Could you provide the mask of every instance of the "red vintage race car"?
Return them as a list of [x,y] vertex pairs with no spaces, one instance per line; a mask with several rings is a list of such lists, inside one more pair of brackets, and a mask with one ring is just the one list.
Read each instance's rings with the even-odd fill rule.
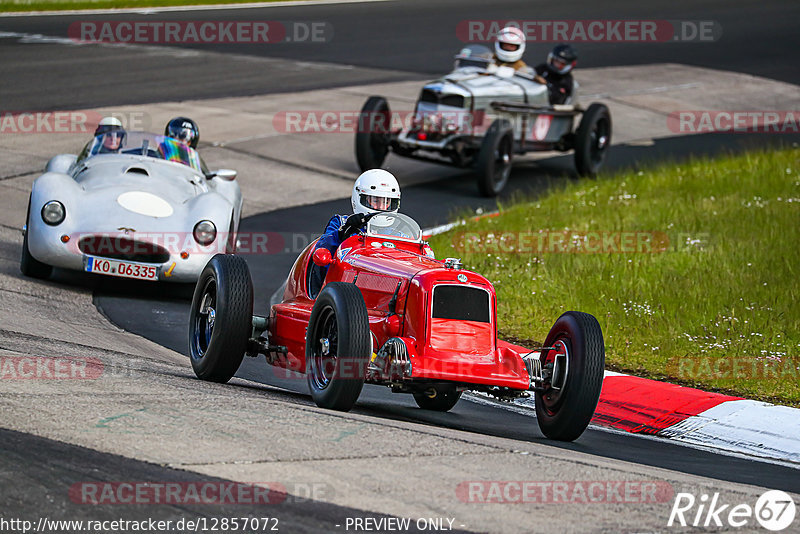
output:
[[245,355],[265,354],[268,364],[305,373],[314,402],[321,407],[345,411],[353,408],[365,383],[388,386],[395,392],[411,393],[420,408],[442,411],[451,410],[465,390],[483,392],[507,400],[533,394],[538,422],[543,433],[552,439],[572,441],[582,434],[594,413],[602,386],[605,358],[603,336],[597,320],[589,314],[571,311],[560,316],[546,338],[544,346],[531,351],[497,339],[496,291],[486,278],[462,268],[458,259],[434,260],[417,222],[403,214],[383,213],[369,216],[366,228],[347,238],[333,255],[325,248],[314,250],[314,242],[302,252],[289,273],[281,301],[273,305],[267,316],[253,315],[253,287],[248,268],[242,257],[221,254],[213,257],[202,273],[195,288],[189,324],[189,344],[192,367],[200,379],[225,383],[235,374]]

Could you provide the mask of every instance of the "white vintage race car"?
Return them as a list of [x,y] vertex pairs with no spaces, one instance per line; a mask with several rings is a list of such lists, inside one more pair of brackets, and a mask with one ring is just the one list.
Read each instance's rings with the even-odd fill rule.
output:
[[371,96],[363,106],[355,139],[355,151],[358,164],[362,171],[381,167],[389,152],[408,158],[472,169],[476,170],[478,190],[485,196],[496,196],[508,182],[514,156],[536,151],[574,151],[576,170],[580,176],[595,176],[605,161],[611,141],[611,116],[605,104],[593,103],[584,109],[578,103],[578,83],[564,104],[551,105],[548,86],[537,81],[533,73],[494,65],[491,50],[481,45],[468,45],[456,57],[455,71],[424,86],[417,101],[411,123],[396,127],[387,100],[380,96]]
[[217,253],[234,253],[241,212],[242,197],[235,170],[208,171],[195,150],[171,138],[143,132],[126,132],[121,146],[109,151],[101,134],[90,141],[79,155],[57,155],[48,162],[45,173],[34,181],[28,208],[21,259],[21,271],[28,276],[46,279],[56,267],[119,277],[156,281],[192,282],[196,280],[210,258]]

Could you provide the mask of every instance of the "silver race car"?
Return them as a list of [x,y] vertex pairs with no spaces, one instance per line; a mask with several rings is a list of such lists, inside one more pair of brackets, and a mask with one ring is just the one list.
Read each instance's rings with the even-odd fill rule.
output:
[[577,82],[565,104],[551,106],[547,84],[538,82],[533,71],[515,71],[510,67],[498,67],[493,63],[491,50],[481,45],[469,45],[457,54],[454,72],[424,86],[418,99],[410,123],[392,115],[386,99],[379,96],[371,96],[362,108],[355,140],[356,159],[362,171],[380,167],[390,151],[400,156],[473,169],[477,172],[479,191],[486,196],[495,196],[505,187],[510,174],[513,156],[531,151],[574,151],[576,169],[580,176],[595,176],[605,159],[611,139],[611,119],[608,107],[597,102],[584,109],[577,104]]
[[145,280],[187,282],[196,280],[210,258],[217,253],[231,253],[235,250],[243,197],[233,170],[208,171],[195,150],[169,137],[141,132],[125,132],[121,141],[108,141],[108,136],[101,134],[90,141],[79,155],[57,155],[48,162],[45,173],[34,181],[28,208],[21,259],[21,271],[28,276],[45,279],[57,267],[112,276]]

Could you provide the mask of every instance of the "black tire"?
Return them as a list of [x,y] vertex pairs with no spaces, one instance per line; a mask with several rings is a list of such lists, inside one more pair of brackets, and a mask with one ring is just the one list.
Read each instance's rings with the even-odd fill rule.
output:
[[40,279],[46,279],[52,274],[53,267],[34,258],[30,252],[28,242],[28,235],[30,227],[30,213],[31,203],[29,198],[29,201],[26,218],[26,229],[23,240],[20,262],[20,269],[23,275],[33,278]]
[[203,380],[222,383],[228,382],[238,369],[243,359],[252,330],[253,294],[253,285],[247,264],[240,256],[217,254],[208,263],[202,272],[195,287],[189,323],[189,351],[192,366],[197,377]]
[[363,387],[367,366],[371,351],[371,337],[366,306],[360,290],[353,284],[332,281],[322,289],[313,307],[306,336],[306,371],[308,384],[314,401],[319,407],[348,412],[355,404]]
[[370,96],[362,108],[355,137],[355,149],[357,162],[361,172],[381,167],[389,151],[389,142],[390,112],[388,104],[385,98],[378,96]]
[[612,125],[609,109],[603,104],[593,103],[583,114],[575,136],[574,158],[577,172],[580,176],[591,177],[596,177],[606,158],[611,141]]
[[478,174],[477,186],[481,195],[494,198],[507,184],[511,171],[513,152],[513,129],[509,121],[502,119],[498,119],[490,126],[482,143],[476,162],[476,170]]
[[460,399],[462,392],[456,391],[455,387],[449,386],[436,386],[436,395],[432,398],[424,392],[414,392],[413,396],[418,406],[422,409],[442,412],[446,412],[452,409]]
[[[544,435],[552,439],[563,441],[573,441],[581,435],[588,425],[595,411],[603,383],[605,356],[603,335],[598,322],[592,315],[574,311],[568,311],[560,316],[550,331],[545,342],[546,348],[562,341],[569,351],[566,380],[561,391],[551,390],[535,392],[535,408],[539,426]],[[549,362],[553,351],[549,351],[542,362],[546,367]]]

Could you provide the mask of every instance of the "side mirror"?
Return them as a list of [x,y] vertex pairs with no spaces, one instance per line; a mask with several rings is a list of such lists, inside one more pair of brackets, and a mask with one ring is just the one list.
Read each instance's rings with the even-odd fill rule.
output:
[[325,248],[318,248],[313,254],[312,259],[315,265],[321,267],[325,267],[333,263],[333,259],[331,254],[329,250]]
[[236,179],[238,173],[234,170],[230,169],[220,169],[215,171],[210,172],[206,177],[210,179],[217,177],[227,181],[232,181]]

